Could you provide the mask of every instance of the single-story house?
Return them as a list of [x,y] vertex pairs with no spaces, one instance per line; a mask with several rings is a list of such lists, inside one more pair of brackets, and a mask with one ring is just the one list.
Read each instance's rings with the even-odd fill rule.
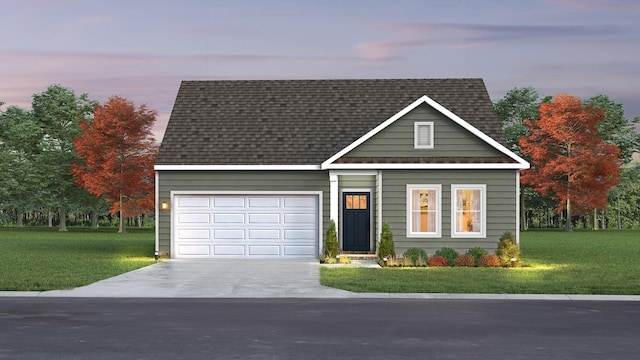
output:
[[503,132],[482,79],[355,79],[335,80],[183,81],[180,87],[156,161],[156,253],[174,258],[211,257],[321,257],[324,237],[331,219],[337,225],[340,248],[344,253],[375,254],[383,222],[389,223],[398,254],[411,247],[424,248],[429,254],[444,246],[463,251],[478,246],[494,251],[501,235],[507,230],[519,236],[519,170],[529,168],[528,163],[507,148]]

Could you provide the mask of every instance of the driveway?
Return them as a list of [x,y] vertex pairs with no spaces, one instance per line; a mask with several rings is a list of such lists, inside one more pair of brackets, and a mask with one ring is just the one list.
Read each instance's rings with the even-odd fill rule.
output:
[[39,296],[74,297],[124,297],[189,298],[293,298],[299,297],[312,298],[338,298],[348,296],[349,292],[320,285],[319,265],[317,260],[309,259],[288,259],[284,260],[264,259],[192,259],[186,260],[172,259],[82,287],[69,290],[58,290],[42,292]]

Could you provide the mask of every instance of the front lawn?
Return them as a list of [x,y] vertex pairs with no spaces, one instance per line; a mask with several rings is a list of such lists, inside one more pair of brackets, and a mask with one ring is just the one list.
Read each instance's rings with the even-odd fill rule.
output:
[[69,232],[58,232],[56,228],[0,228],[0,291],[38,291],[73,288],[85,285],[155,263],[154,256],[154,229],[127,229],[127,234],[117,234],[117,229],[110,229],[69,228]]
[[524,266],[519,268],[368,268],[321,268],[321,281],[322,285],[358,292],[405,293],[497,293],[520,294],[595,294],[640,295],[640,231],[629,231],[601,230],[599,231],[577,231],[570,233],[559,231],[529,231],[521,233],[521,249]]

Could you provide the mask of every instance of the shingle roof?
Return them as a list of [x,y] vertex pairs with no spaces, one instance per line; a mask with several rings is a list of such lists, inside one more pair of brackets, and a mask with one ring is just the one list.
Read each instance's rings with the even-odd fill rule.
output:
[[482,79],[366,79],[362,80],[291,80],[185,81],[181,84],[155,165],[318,165],[409,105],[422,96],[426,95],[501,144],[505,144],[503,133]]

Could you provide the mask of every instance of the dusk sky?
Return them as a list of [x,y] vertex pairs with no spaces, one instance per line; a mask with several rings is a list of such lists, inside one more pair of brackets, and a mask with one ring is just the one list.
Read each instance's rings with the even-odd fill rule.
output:
[[338,0],[235,0],[231,1],[199,0],[2,0],[0,11],[0,102],[29,109],[32,95],[45,91],[50,84],[59,84],[104,103],[112,95],[120,95],[158,111],[157,138],[161,139],[181,80],[232,79],[428,78],[483,77],[492,99],[496,100],[515,87],[533,86],[544,96],[563,92],[584,98],[603,93],[624,104],[627,118],[640,117],[640,1],[636,0]]

